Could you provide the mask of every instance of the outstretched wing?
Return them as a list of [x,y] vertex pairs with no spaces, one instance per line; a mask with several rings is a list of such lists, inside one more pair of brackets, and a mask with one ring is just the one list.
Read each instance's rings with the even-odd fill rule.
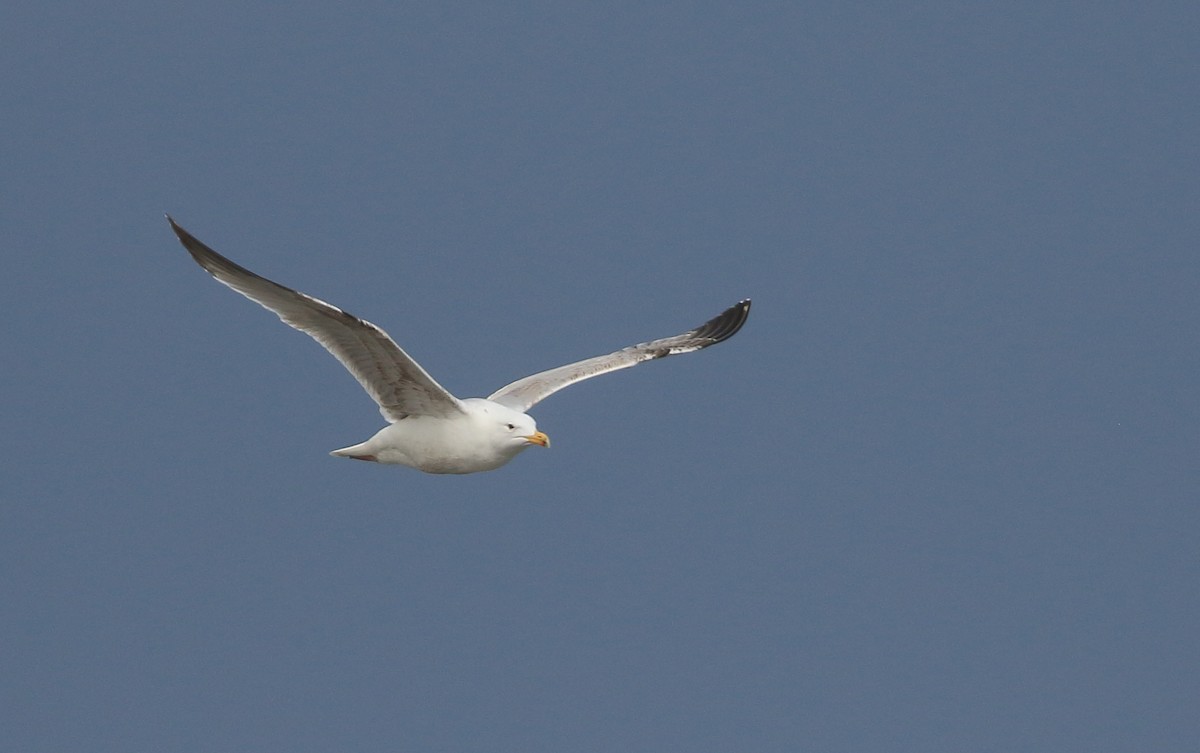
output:
[[526,411],[535,404],[557,391],[577,382],[613,371],[630,367],[642,362],[702,349],[727,339],[738,332],[748,318],[751,300],[741,301],[699,327],[682,334],[631,346],[606,355],[598,356],[524,377],[494,392],[489,399],[517,410]]
[[278,315],[283,322],[311,336],[346,367],[378,405],[384,417],[393,422],[410,415],[444,416],[464,412],[461,402],[442,387],[379,327],[318,299],[277,284],[246,269],[215,252],[181,227],[168,214],[167,219],[181,242],[197,263],[220,282]]

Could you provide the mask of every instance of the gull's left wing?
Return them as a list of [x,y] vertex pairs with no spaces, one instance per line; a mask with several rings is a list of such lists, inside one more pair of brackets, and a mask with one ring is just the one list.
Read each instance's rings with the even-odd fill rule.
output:
[[751,300],[741,301],[699,327],[682,334],[631,346],[606,355],[598,356],[531,375],[509,384],[490,395],[488,399],[523,412],[550,395],[574,383],[610,372],[634,366],[642,362],[703,349],[727,339],[737,333],[748,318]]
[[244,268],[214,251],[182,228],[168,214],[167,219],[178,238],[197,263],[223,284],[276,314],[283,322],[309,335],[340,361],[375,401],[384,417],[393,423],[409,415],[449,416],[464,413],[462,403],[441,386],[379,327],[323,301],[273,282]]

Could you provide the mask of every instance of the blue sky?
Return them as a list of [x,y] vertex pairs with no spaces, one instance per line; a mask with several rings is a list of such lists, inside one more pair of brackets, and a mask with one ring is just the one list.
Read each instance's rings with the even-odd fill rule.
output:
[[[12,751],[186,751],[1191,751],[1200,737],[1200,622],[1198,324],[1200,12],[1190,3],[839,4],[571,3],[158,4],[9,4],[0,13],[5,269],[3,500],[0,530],[0,727]],[[717,348],[579,384],[532,411],[554,442],[493,473],[447,478],[329,458],[382,426],[373,403],[320,347],[206,277],[171,236],[163,212],[242,265],[376,321],[456,395],[479,396],[530,372],[694,326],[744,296],[755,300],[747,328]]]

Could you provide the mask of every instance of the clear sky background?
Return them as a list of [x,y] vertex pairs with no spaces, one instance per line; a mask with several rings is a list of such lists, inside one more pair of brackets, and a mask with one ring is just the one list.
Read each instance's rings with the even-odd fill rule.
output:
[[[1181,3],[291,3],[5,3],[0,13],[4,355],[0,554],[0,733],[5,751],[287,751],[1195,751],[1200,743],[1200,462],[1197,333],[1200,326],[1200,5]],[[186,256],[162,217],[168,211],[202,240],[250,268],[377,322],[456,395],[479,396],[530,372],[689,328],[745,296],[755,305],[744,331],[713,349],[590,381],[553,396],[532,412],[555,443],[488,475],[438,477],[328,457],[383,426],[372,402],[319,346],[213,281]]]

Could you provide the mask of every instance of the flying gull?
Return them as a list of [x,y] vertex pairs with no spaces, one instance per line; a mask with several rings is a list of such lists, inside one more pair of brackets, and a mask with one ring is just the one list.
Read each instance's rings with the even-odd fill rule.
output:
[[167,219],[178,238],[197,263],[221,283],[275,313],[285,323],[313,337],[348,369],[376,403],[389,424],[365,442],[333,451],[332,455],[366,461],[403,465],[434,474],[463,474],[497,469],[529,446],[549,447],[549,439],[526,412],[539,401],[576,382],[651,360],[702,349],[731,337],[745,324],[751,300],[740,301],[704,324],[683,334],[651,341],[527,376],[499,389],[486,398],[458,399],[442,387],[379,327],[320,300],[268,280],[225,258],[192,236],[168,215]]

